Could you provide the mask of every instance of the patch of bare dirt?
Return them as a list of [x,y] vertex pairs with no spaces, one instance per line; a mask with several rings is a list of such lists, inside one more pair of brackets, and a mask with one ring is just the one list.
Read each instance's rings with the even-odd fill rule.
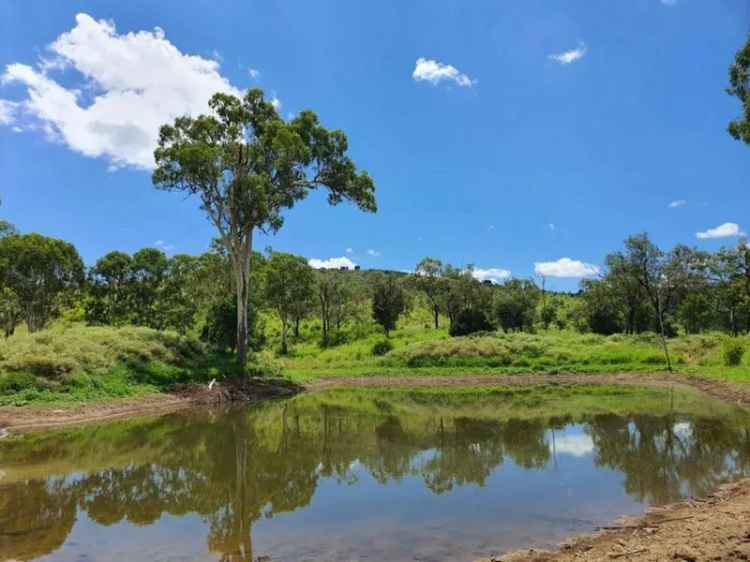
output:
[[77,405],[54,408],[31,406],[16,407],[10,406],[0,408],[0,439],[10,431],[19,432],[86,422],[103,421],[119,418],[163,414],[192,407],[221,404],[236,401],[255,402],[274,398],[287,397],[302,391],[304,388],[282,379],[265,379],[252,378],[243,380],[222,382],[211,385],[178,385],[172,392],[111,401],[85,403]]
[[750,407],[750,384],[740,385],[718,380],[708,379],[689,375],[662,373],[647,374],[620,373],[616,374],[548,374],[498,375],[422,376],[418,375],[398,376],[385,376],[381,375],[342,377],[324,377],[305,384],[305,388],[311,391],[341,388],[376,387],[412,387],[481,386],[549,384],[574,385],[578,384],[650,386],[661,387],[680,386],[693,388],[723,401],[743,406]]
[[595,534],[580,536],[564,543],[555,552],[527,550],[483,560],[477,562],[598,562],[618,560],[629,562],[664,562],[745,561],[750,560],[750,478],[722,486],[717,492],[705,498],[688,500],[660,508],[651,508],[644,517],[623,519]]

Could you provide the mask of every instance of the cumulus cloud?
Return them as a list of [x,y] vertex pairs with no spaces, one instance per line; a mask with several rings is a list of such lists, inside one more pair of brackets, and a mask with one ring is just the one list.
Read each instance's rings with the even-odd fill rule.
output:
[[563,257],[556,261],[544,262],[535,262],[535,273],[546,277],[569,278],[577,278],[593,276],[599,273],[599,268],[594,265],[577,260],[573,260],[567,257]]
[[744,235],[737,223],[727,222],[715,228],[710,228],[705,231],[696,233],[696,237],[699,239],[715,239],[740,236]]
[[309,265],[315,269],[339,269],[343,267],[349,269],[353,269],[357,266],[353,261],[346,257],[334,257],[326,259],[321,259],[313,258],[308,261]]
[[249,67],[248,72],[251,78],[255,80],[259,79],[260,75],[261,75],[260,71],[254,68],[250,68]]
[[458,86],[465,87],[470,87],[476,84],[476,80],[471,79],[468,75],[460,72],[456,67],[431,59],[421,57],[417,59],[415,68],[412,74],[412,78],[416,81],[426,81],[436,85],[442,81],[446,80],[455,82]]
[[587,51],[587,47],[583,42],[579,42],[578,46],[574,49],[569,50],[559,53],[549,55],[549,58],[563,65],[568,65],[580,59],[586,55]]
[[345,252],[350,255],[354,253],[354,249],[350,247],[349,247],[347,248],[346,248]]
[[500,283],[511,277],[511,271],[509,270],[498,268],[480,269],[478,268],[471,271],[474,278],[480,281],[490,281],[494,283]]
[[17,110],[18,104],[7,100],[0,99],[0,125],[9,125],[13,123],[15,119],[15,114]]
[[373,249],[368,249],[366,253],[370,256],[373,257],[377,257],[381,256],[381,252],[378,251]]
[[[573,434],[571,435],[564,435],[556,437],[554,447],[557,453],[562,454],[568,454],[577,457],[581,457],[589,455],[594,451],[594,444],[592,439],[589,435],[583,434]],[[551,440],[549,446],[551,451],[553,447]]]
[[[216,91],[241,95],[219,71],[220,65],[216,60],[183,53],[170,42],[159,27],[149,31],[118,33],[113,22],[94,19],[86,13],[77,14],[75,27],[61,35],[48,47],[52,58],[32,66],[16,63],[7,66],[2,77],[4,83],[20,84],[26,88],[26,98],[20,102],[11,122],[42,129],[51,138],[86,156],[107,158],[114,167],[130,166],[147,169],[154,167],[153,152],[157,142],[159,126],[183,114],[196,115],[208,111],[207,101]],[[66,74],[64,83],[53,78],[54,71]],[[8,100],[1,102],[7,108]]]
[[677,200],[675,200],[669,203],[668,207],[671,208],[678,208],[683,207],[687,205],[687,200],[681,199]]

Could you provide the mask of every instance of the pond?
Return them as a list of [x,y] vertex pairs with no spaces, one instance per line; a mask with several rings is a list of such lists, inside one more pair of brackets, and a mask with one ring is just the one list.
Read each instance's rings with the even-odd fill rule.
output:
[[532,389],[342,390],[299,396],[289,400],[220,411],[205,410],[18,436],[0,442],[0,560],[200,560],[345,561],[474,560],[522,547],[554,545],[566,536],[590,530],[623,514],[638,514],[647,506],[710,492],[721,482],[750,472],[750,425],[747,413],[691,392],[627,387],[544,387]]

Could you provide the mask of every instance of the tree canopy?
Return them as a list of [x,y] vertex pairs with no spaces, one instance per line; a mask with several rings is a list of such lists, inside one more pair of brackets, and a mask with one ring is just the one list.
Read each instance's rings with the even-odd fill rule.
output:
[[277,232],[284,223],[283,212],[308,195],[311,190],[321,187],[327,188],[329,204],[351,201],[364,211],[376,212],[373,181],[366,172],[359,172],[348,154],[347,136],[341,130],[329,130],[321,125],[316,114],[310,110],[303,111],[290,121],[284,121],[259,89],[252,89],[241,99],[233,95],[218,93],[209,100],[211,114],[194,117],[181,117],[161,128],[155,158],[157,166],[152,179],[157,188],[199,195],[203,209],[219,233],[218,239],[230,257],[235,277],[237,300],[237,346],[240,365],[245,363],[248,335],[247,314],[253,231]]

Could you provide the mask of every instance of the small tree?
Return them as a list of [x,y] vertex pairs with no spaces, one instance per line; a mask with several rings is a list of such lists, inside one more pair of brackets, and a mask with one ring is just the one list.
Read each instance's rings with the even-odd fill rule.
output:
[[10,337],[14,333],[16,326],[21,322],[21,308],[19,300],[16,294],[9,287],[4,287],[0,289],[0,322],[5,338]]
[[84,265],[74,246],[61,240],[35,234],[13,235],[0,239],[0,286],[10,288],[17,297],[24,318],[30,332],[38,331],[44,327],[51,318],[59,312],[62,296],[80,286],[84,277]]
[[389,337],[390,331],[395,329],[399,316],[406,310],[406,298],[404,290],[399,280],[393,274],[386,274],[376,281],[373,293],[372,312],[374,320],[383,327],[386,337]]
[[85,304],[86,317],[87,321],[93,324],[120,325],[127,323],[131,318],[130,296],[132,276],[132,257],[125,252],[113,251],[99,259],[89,273],[89,294]]
[[287,337],[290,324],[295,320],[295,315],[305,303],[309,303],[314,294],[314,272],[305,259],[299,256],[276,252],[271,255],[266,265],[264,291],[267,304],[275,310],[282,324],[281,341],[281,353],[285,355],[288,353],[288,341]]
[[742,113],[741,117],[731,122],[728,127],[728,131],[731,136],[750,145],[750,85],[749,81],[750,75],[750,37],[741,50],[737,52],[735,59],[729,69],[729,76],[730,84],[726,92],[739,99],[742,105]]
[[337,332],[352,311],[353,293],[351,284],[345,278],[347,274],[341,271],[324,269],[317,272],[317,294],[321,319],[322,335],[322,345],[325,347],[331,344],[333,333]]
[[532,281],[517,279],[511,279],[497,289],[493,305],[494,313],[498,323],[505,331],[526,330],[532,330],[534,324],[537,304],[540,298],[540,291]]
[[280,118],[272,103],[265,100],[261,90],[251,88],[242,99],[226,94],[215,94],[208,103],[213,114],[194,117],[179,117],[173,124],[161,127],[155,158],[157,166],[153,174],[153,182],[157,188],[186,192],[200,197],[202,207],[219,233],[219,240],[230,258],[235,279],[237,307],[237,352],[240,365],[245,366],[248,341],[248,308],[250,288],[250,261],[254,231],[277,232],[283,224],[283,211],[306,197],[312,189],[327,187],[329,203],[336,204],[344,200],[353,201],[362,210],[375,212],[374,183],[366,172],[357,172],[354,162],[347,154],[348,144],[345,134],[339,130],[330,131],[321,126],[315,113],[305,110],[288,123]]
[[445,281],[443,278],[443,265],[441,261],[435,258],[425,257],[417,265],[415,272],[415,284],[418,290],[422,292],[426,297],[434,315],[434,323],[435,329],[439,329],[439,316],[441,308],[441,298],[445,291]]

